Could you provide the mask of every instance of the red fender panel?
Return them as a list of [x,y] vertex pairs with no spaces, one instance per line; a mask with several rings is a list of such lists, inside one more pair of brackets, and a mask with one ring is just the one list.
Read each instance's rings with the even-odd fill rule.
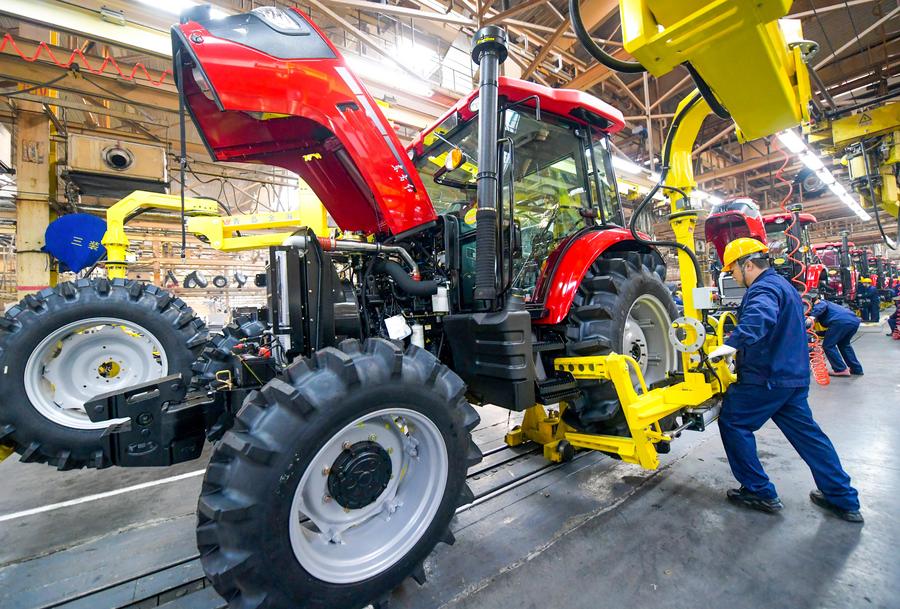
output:
[[562,322],[568,313],[579,285],[589,268],[600,255],[614,245],[628,241],[634,242],[637,250],[640,246],[635,242],[630,230],[623,228],[600,229],[574,235],[562,241],[550,256],[538,281],[534,293],[539,298],[544,294],[545,315],[532,323],[540,325],[553,325]]

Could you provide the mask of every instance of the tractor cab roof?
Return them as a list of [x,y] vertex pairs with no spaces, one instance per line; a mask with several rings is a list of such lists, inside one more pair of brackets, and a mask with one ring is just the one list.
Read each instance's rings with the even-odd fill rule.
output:
[[[605,133],[615,133],[624,127],[624,115],[617,109],[592,95],[578,90],[550,88],[539,84],[502,76],[498,78],[498,94],[501,101],[518,102],[517,106],[532,108],[539,102],[541,113],[547,113],[562,117],[589,126],[595,131]],[[476,89],[456,102],[447,112],[419,134],[410,144],[408,148],[420,155],[424,150],[424,139],[449,121],[466,122],[475,116],[478,110],[477,98],[478,90]]]

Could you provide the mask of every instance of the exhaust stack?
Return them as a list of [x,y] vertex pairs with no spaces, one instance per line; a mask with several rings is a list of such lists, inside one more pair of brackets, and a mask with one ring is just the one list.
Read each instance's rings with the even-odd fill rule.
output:
[[476,234],[476,270],[474,298],[487,304],[489,309],[494,309],[497,296],[498,218],[498,78],[500,64],[507,58],[506,33],[502,28],[495,26],[485,26],[477,32],[473,41],[472,58],[480,67],[478,130],[478,156]]

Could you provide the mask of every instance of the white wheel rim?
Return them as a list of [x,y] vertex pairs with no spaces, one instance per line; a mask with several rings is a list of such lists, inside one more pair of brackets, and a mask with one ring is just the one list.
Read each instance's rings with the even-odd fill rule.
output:
[[[435,517],[444,496],[448,471],[448,452],[442,435],[436,425],[422,413],[403,408],[381,410],[361,416],[331,437],[312,459],[296,489],[290,512],[289,533],[294,554],[303,568],[314,577],[330,583],[347,584],[364,580],[384,572],[404,557],[422,537]],[[328,492],[328,477],[331,467],[347,446],[366,441],[375,442],[390,455],[391,478],[386,487],[374,501],[359,509],[343,508]]]
[[676,354],[668,338],[668,333],[671,322],[667,309],[660,300],[651,294],[643,294],[634,301],[627,315],[623,335],[622,353],[633,357],[638,363],[648,385],[664,379],[667,373],[674,369]]
[[91,422],[83,405],[96,396],[162,377],[168,369],[166,354],[157,338],[141,326],[118,318],[98,317],[73,322],[57,329],[42,340],[29,357],[25,365],[24,382],[26,393],[32,405],[44,417],[63,426],[83,430],[104,429],[115,421]]

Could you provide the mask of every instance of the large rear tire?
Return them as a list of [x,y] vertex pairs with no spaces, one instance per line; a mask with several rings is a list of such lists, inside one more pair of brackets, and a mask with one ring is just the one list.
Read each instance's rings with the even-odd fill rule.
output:
[[206,343],[206,331],[203,323],[184,302],[159,287],[126,280],[81,279],[27,296],[0,320],[0,442],[12,443],[24,462],[45,462],[62,470],[85,467],[103,468],[110,465],[103,452],[108,440],[103,433],[109,422],[91,422],[84,410],[84,403],[96,395],[175,373],[182,373],[186,385],[191,380],[191,364]]
[[469,433],[480,419],[464,398],[465,384],[427,351],[411,346],[405,350],[383,339],[370,339],[362,346],[355,339],[342,342],[340,349],[326,348],[288,368],[285,380],[276,379],[246,399],[233,427],[214,450],[201,490],[197,535],[203,569],[230,607],[278,609],[355,609],[383,597],[408,576],[421,572],[421,564],[439,541],[448,540],[448,525],[457,507],[472,496],[465,485],[466,469],[482,459]]
[[[658,255],[633,252],[616,252],[603,255],[596,260],[583,279],[574,299],[567,322],[568,355],[604,355],[614,352],[630,355],[639,363],[648,386],[663,380],[677,367],[676,353],[668,339],[668,328],[678,313],[670,291],[663,282],[665,269]],[[566,422],[585,432],[629,435],[614,385],[609,381],[578,381],[583,395],[571,403],[565,412]]]

